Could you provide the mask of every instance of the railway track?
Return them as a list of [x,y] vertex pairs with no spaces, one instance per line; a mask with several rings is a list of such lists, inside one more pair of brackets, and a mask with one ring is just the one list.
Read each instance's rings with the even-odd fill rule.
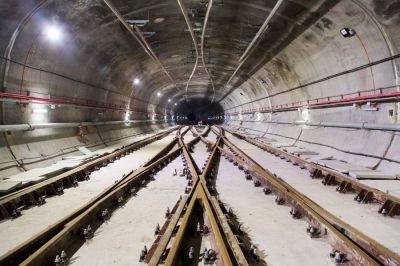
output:
[[[290,214],[285,218],[308,224],[308,229],[304,228],[304,234],[317,238],[330,248],[330,254],[321,254],[330,260],[333,265],[400,265],[399,255],[395,253],[348,224],[322,207],[279,177],[260,165],[254,159],[232,142],[222,127],[185,128],[179,127],[176,131],[176,137],[152,158],[136,170],[123,178],[75,212],[67,215],[44,231],[25,242],[0,258],[0,265],[54,265],[54,259],[63,249],[70,257],[87,241],[82,233],[89,224],[94,232],[105,222],[101,216],[105,209],[111,214],[127,203],[139,190],[146,186],[161,169],[180,156],[182,160],[183,171],[188,183],[183,194],[167,216],[143,260],[150,265],[198,265],[189,259],[192,257],[205,260],[204,246],[212,250],[214,255],[212,262],[216,265],[263,265],[263,259],[258,259],[251,238],[240,229],[238,217],[221,201],[217,185],[218,177],[227,173],[218,173],[222,160],[227,160],[245,177],[252,180],[257,190],[262,190],[266,194],[275,196],[276,208],[290,208]],[[372,195],[374,200],[384,204],[388,199],[396,203],[396,199],[389,198],[378,191],[368,190]],[[202,149],[201,159],[196,159],[196,144],[201,141],[207,146],[207,150]],[[315,176],[328,175],[322,169],[314,168],[309,164],[302,166],[308,168]],[[248,140],[239,134],[234,136],[255,145],[261,145],[253,140]],[[290,157],[286,157],[295,165],[304,165]],[[202,231],[196,233],[196,224],[202,224]],[[352,187],[358,188],[357,184],[352,183]],[[203,166],[205,156],[207,159]],[[204,227],[208,230],[205,234]],[[260,201],[257,205],[264,203]]]
[[[347,254],[348,260],[355,265],[359,264],[364,265],[400,265],[400,260],[399,255],[393,252],[348,224],[336,216],[330,213],[292,187],[277,176],[262,167],[244,152],[226,138],[225,137],[224,142],[227,146],[229,150],[220,149],[228,159],[260,182],[260,185],[268,189],[272,193],[276,194],[278,199],[291,206],[293,211],[306,218],[310,224],[315,224],[327,230],[334,237],[336,241],[332,242],[332,247],[335,249],[341,248],[341,254]],[[335,243],[341,243],[338,247]]]
[[[107,188],[101,193],[75,211],[66,215],[66,216],[46,228],[46,230],[42,231],[20,244],[16,247],[0,257],[0,264],[5,265],[17,265],[21,263],[33,253],[38,250],[61,232],[65,229],[70,222],[73,221],[95,205],[112,192],[128,185],[142,178],[152,170],[163,162],[167,157],[165,156],[177,142],[177,138],[174,138],[173,140],[141,167],[125,176],[116,183]],[[109,156],[123,156],[134,150],[138,146],[134,145],[134,146],[119,151]],[[47,181],[46,184],[38,184],[39,190],[47,187]],[[166,134],[171,133],[178,128],[174,128],[174,129],[167,131]],[[160,138],[160,136],[150,139],[154,141]],[[54,180],[49,180],[49,182],[57,182]],[[146,138],[145,143],[151,140],[147,139]],[[170,153],[176,152],[176,149]],[[55,179],[60,180],[57,176]],[[13,199],[4,199],[7,200],[15,200]],[[33,190],[37,188],[36,187],[31,189]],[[82,169],[76,169],[80,171]],[[14,198],[17,195],[13,195]]]
[[92,172],[104,167],[126,155],[148,144],[160,139],[169,134],[178,128],[174,128],[155,135],[133,143],[118,150],[110,154],[98,158],[66,172],[24,189],[2,197],[0,200],[0,220],[5,219],[12,218],[13,214],[17,213],[22,209],[26,209],[30,207],[40,205],[44,202],[46,197],[56,196],[60,194],[64,188],[71,188],[79,185],[80,180],[81,181],[87,180]]
[[247,137],[235,132],[230,132],[231,134],[272,154],[296,166],[308,169],[312,178],[321,179],[321,184],[327,186],[337,186],[337,191],[341,193],[351,193],[355,194],[354,200],[360,203],[372,203],[377,202],[381,204],[379,211],[382,215],[392,217],[396,215],[400,215],[400,198],[394,196],[363,184],[343,174],[331,170],[314,163],[306,160],[268,144],[262,142],[254,138]]

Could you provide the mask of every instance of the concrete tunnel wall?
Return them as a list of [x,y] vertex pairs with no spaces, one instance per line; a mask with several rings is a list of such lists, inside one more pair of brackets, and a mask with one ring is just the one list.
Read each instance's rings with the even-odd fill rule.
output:
[[[229,116],[230,113],[350,93],[357,95],[358,91],[367,90],[373,87],[371,72],[369,68],[347,74],[266,99],[256,100],[334,74],[366,64],[368,59],[358,38],[343,38],[339,32],[342,27],[353,27],[364,44],[371,62],[398,54],[400,46],[400,20],[398,3],[384,4],[376,0],[342,0],[312,26],[304,32],[245,82],[220,102],[226,113],[226,124],[240,126],[257,135],[269,134],[271,138],[309,148],[340,159],[379,169],[398,171],[400,158],[399,137],[396,133],[373,130],[284,125],[265,122],[282,121],[339,122],[344,123],[367,122],[382,124],[399,123],[399,105],[394,103],[381,103],[378,111],[366,111],[351,106],[309,110],[307,117],[300,111],[255,115]],[[141,73],[146,81],[150,81],[155,72],[149,59],[129,48],[134,41],[118,27],[102,27],[98,25],[105,17],[90,17],[91,11],[101,9],[100,4],[80,11],[77,3],[62,4],[52,0],[41,6],[41,1],[20,1],[17,12],[10,14],[2,13],[2,24],[8,26],[1,31],[0,50],[4,56],[37,68],[33,69],[2,60],[1,75],[5,92],[17,92],[21,90],[21,75],[25,76],[22,89],[34,88],[30,95],[44,97],[51,94],[59,97],[137,108],[139,112],[131,112],[129,119],[150,119],[155,112],[159,120],[170,113],[154,95],[152,88],[135,89],[132,85],[132,73]],[[108,142],[139,133],[167,127],[170,123],[159,122],[129,125],[89,127],[84,129],[87,133],[84,139],[76,135],[78,128],[62,129],[42,129],[33,131],[4,133],[0,139],[0,176],[5,176],[23,171],[15,162],[14,158],[35,158],[24,160],[26,170],[47,165],[61,159],[64,153],[71,155],[77,154],[76,145],[87,145],[95,149]],[[57,106],[44,117],[35,116],[31,111],[36,105],[2,101],[2,124],[78,122],[85,121],[116,121],[124,119],[126,112],[85,108],[64,105]],[[48,46],[43,39],[33,43],[44,20],[53,16],[67,18],[71,27],[67,30],[70,37],[62,45]],[[372,66],[375,88],[391,87],[384,92],[399,90],[399,59]],[[0,10],[5,13],[14,3],[1,3]],[[77,19],[83,11],[89,18],[85,21]],[[133,58],[141,64],[134,64],[126,58]],[[27,58],[28,50],[33,48],[33,53]],[[112,36],[111,40],[96,36]],[[137,99],[130,102],[129,94]],[[389,115],[389,110],[393,110],[393,116]],[[94,38],[101,41],[90,42]],[[39,69],[45,69],[51,72],[44,72]]]
[[[248,104],[249,99],[254,100],[347,70],[369,63],[358,37],[344,38],[338,33],[342,27],[350,27],[355,29],[365,47],[371,62],[380,60],[398,54],[400,46],[400,35],[395,25],[399,25],[400,21],[397,4],[384,5],[378,1],[341,1],[312,27],[308,29],[247,82],[229,96],[222,105],[231,112],[238,112],[265,107],[277,106],[284,104],[352,93],[349,97],[355,97],[359,91],[372,89],[373,85],[370,68],[347,74],[319,83],[273,97]],[[279,113],[256,115],[229,116],[227,124],[247,128],[248,132],[258,135],[265,135],[283,142],[294,143],[298,146],[305,147],[336,158],[364,166],[383,170],[399,172],[400,150],[398,133],[375,130],[353,129],[274,124],[264,122],[279,121],[292,122],[306,120],[310,122],[358,123],[398,124],[399,115],[397,103],[383,103],[378,105],[379,111],[366,111],[362,108],[353,106],[322,109],[310,109],[306,115],[300,110]],[[372,66],[375,89],[389,87],[384,92],[399,91],[399,59]],[[375,92],[365,92],[360,95],[372,94]],[[228,109],[239,105],[237,108]]]

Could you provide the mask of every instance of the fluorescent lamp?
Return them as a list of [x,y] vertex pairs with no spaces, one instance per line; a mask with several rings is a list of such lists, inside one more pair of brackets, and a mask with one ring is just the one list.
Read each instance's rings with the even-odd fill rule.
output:
[[43,33],[50,41],[55,41],[53,42],[59,41],[62,37],[62,33],[60,27],[56,25],[47,25],[44,30]]
[[41,108],[35,108],[34,110],[33,108],[33,113],[47,113],[48,112],[47,109]]

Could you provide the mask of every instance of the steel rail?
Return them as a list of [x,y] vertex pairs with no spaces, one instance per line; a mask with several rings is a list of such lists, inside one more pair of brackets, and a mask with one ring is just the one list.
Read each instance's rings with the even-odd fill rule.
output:
[[[68,224],[80,217],[95,205],[107,198],[115,191],[125,187],[150,171],[162,163],[172,155],[179,153],[180,148],[175,149],[167,155],[165,155],[165,149],[162,150],[155,155],[151,160],[158,158],[155,162],[145,167],[141,167],[135,171],[132,172],[118,182],[105,189],[104,191],[81,207],[51,225],[41,232],[33,236],[16,247],[0,257],[0,265],[17,265],[21,263],[30,256],[33,252],[38,250],[51,241],[63,232],[65,233],[65,230]],[[174,138],[168,146],[172,143],[178,141]],[[46,250],[42,250],[43,252],[47,252]]]
[[357,194],[355,200],[359,198],[360,202],[367,203],[377,201],[381,203],[383,208],[388,208],[385,210],[388,216],[400,215],[400,198],[391,195],[361,183],[349,177],[314,163],[305,160],[299,157],[272,146],[264,143],[256,139],[247,137],[241,134],[227,130],[229,132],[235,136],[248,142],[249,143],[254,145],[283,159],[290,160],[293,164],[297,164],[301,167],[305,167],[310,171],[312,178],[322,178],[326,186],[327,185],[337,185],[343,189],[342,192],[353,192]]
[[116,204],[117,200],[122,197],[124,201],[132,195],[132,189],[135,189],[140,181],[147,180],[152,173],[152,169],[165,165],[172,160],[172,158],[179,155],[179,149],[176,149],[175,151],[161,158],[156,162],[147,168],[142,170],[134,177],[124,184],[114,189],[104,197],[102,198],[73,220],[67,223],[62,230],[20,264],[23,265],[45,265],[50,261],[62,250],[66,250],[67,254],[74,254],[84,242],[82,235],[82,229],[90,224],[94,232],[102,223],[99,219],[99,215],[103,209],[108,209],[111,213],[117,209],[119,205]]
[[262,167],[244,152],[225,137],[224,138],[225,144],[240,155],[241,159],[229,152],[221,148],[219,149],[230,158],[242,165],[246,165],[250,171],[275,189],[276,194],[283,195],[289,199],[287,202],[295,208],[303,210],[311,220],[315,220],[333,234],[337,240],[345,245],[340,247],[345,250],[345,253],[350,253],[355,261],[364,265],[400,265],[400,256],[364,234],[355,228],[346,223],[321,207],[316,203],[299,192],[281,179]]
[[214,143],[205,139],[205,141],[213,146],[211,154],[201,175],[200,176],[200,180],[203,184],[204,189],[206,194],[209,199],[218,219],[218,220],[225,235],[229,246],[238,265],[242,265],[245,266],[249,265],[246,259],[240,246],[237,238],[234,234],[226,217],[220,206],[219,200],[214,196],[209,191],[207,182],[208,178],[213,178],[215,172],[213,171],[217,166],[215,163],[217,156],[219,157],[221,153],[220,153],[219,149],[223,144],[223,135],[222,130],[216,142]]
[[200,177],[197,173],[193,160],[188,152],[188,148],[182,140],[180,139],[182,150],[188,164],[191,173],[194,179],[193,191],[194,191],[182,220],[178,231],[172,244],[172,246],[169,252],[166,260],[164,265],[174,265],[175,261],[176,261],[178,252],[180,249],[184,235],[188,226],[189,219],[193,211],[196,201],[201,200],[203,203],[209,219],[211,224],[211,229],[214,234],[221,257],[222,255],[223,265],[233,265],[222,234],[218,226],[217,220],[214,214],[213,208],[210,203],[209,199],[205,191],[206,189],[203,184],[203,182],[200,182]]
[[84,164],[66,172],[21,190],[0,199],[0,219],[10,218],[12,213],[16,208],[33,206],[37,204],[38,198],[44,194],[56,195],[58,186],[62,185],[66,187],[72,187],[73,182],[74,179],[83,180],[86,174],[93,171],[97,167],[99,167],[133,150],[148,144],[165,136],[177,129],[176,127],[174,128],[154,135],[126,146],[110,154],[97,158],[90,162]]
[[[168,243],[171,241],[173,233],[174,233],[178,222],[182,217],[189,200],[192,196],[194,192],[194,189],[191,189],[188,195],[184,195],[180,201],[176,210],[168,221],[168,225],[166,227],[164,232],[155,242],[149,250],[153,249],[152,254],[150,258],[146,257],[147,264],[154,266],[159,264],[166,250]],[[178,129],[178,141],[180,148],[184,147],[185,145],[186,149],[182,149],[182,153],[185,158],[189,158],[188,147],[193,145],[204,135],[209,132],[207,131],[209,130],[203,131],[203,133],[192,140],[185,144],[183,140],[182,141],[182,136],[188,132],[192,128],[190,127],[181,133]],[[196,171],[196,170],[193,164],[189,164],[188,166],[191,173]],[[196,184],[198,180],[196,176],[192,176],[194,180],[193,179],[193,183]],[[188,161],[185,159],[186,163]]]

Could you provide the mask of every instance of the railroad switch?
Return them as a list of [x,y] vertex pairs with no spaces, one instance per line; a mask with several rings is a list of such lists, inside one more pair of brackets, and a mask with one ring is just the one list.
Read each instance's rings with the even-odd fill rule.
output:
[[264,194],[267,195],[271,194],[272,192],[272,190],[268,187],[264,187],[263,190]]

